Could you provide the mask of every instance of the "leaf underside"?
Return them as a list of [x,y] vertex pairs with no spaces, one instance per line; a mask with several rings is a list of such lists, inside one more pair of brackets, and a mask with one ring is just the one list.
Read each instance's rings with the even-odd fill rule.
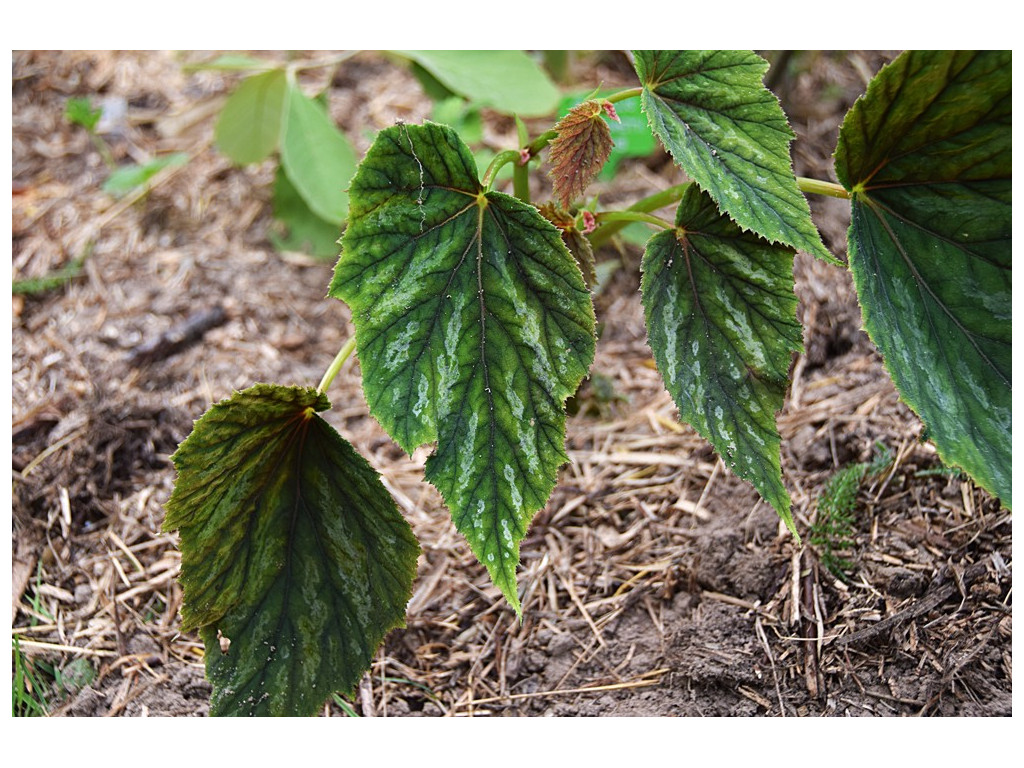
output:
[[650,343],[659,370],[683,418],[711,443],[733,472],[752,483],[796,534],[790,511],[790,498],[781,478],[780,439],[774,416],[783,406],[792,354],[801,349],[801,327],[796,317],[793,269],[794,250],[783,246],[773,245],[742,229],[719,212],[713,200],[691,183],[678,206],[675,231],[663,231],[650,239],[643,257],[641,290]]
[[334,690],[352,692],[388,630],[403,625],[418,555],[417,541],[375,472],[316,412],[329,407],[326,397],[312,389],[258,384],[210,408],[172,458],[179,476],[166,508],[165,530],[180,530],[182,558],[181,582],[184,588],[183,630],[199,629],[206,648],[207,675],[212,684],[211,715],[313,715]]
[[1000,498],[1007,507],[1012,505],[1011,376],[1011,56],[1009,52],[913,52],[905,53],[880,72],[844,120],[836,153],[836,174],[852,195],[849,259],[867,331],[883,355],[888,370],[904,401],[921,417],[944,462],[962,467],[983,487]]
[[519,545],[535,512],[545,504],[564,461],[564,402],[577,388],[592,362],[595,344],[593,307],[578,268],[560,240],[559,232],[532,207],[506,195],[481,190],[472,154],[451,129],[427,122],[424,126],[398,125],[381,131],[352,181],[350,218],[330,293],[351,306],[369,410],[406,452],[437,440],[426,466],[426,478],[440,490],[457,526],[512,606],[519,611],[516,583]]
[[651,127],[678,164],[743,230],[750,230],[770,242],[788,245],[834,263],[811,219],[808,203],[798,188],[788,148],[794,136],[776,97],[761,82],[769,63],[750,51],[635,51],[635,68],[643,86],[641,99]]

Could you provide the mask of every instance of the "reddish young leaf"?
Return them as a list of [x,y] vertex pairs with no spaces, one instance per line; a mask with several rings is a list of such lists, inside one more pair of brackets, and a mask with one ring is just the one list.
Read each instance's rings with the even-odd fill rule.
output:
[[550,143],[550,159],[552,167],[549,173],[553,181],[555,194],[564,208],[568,207],[572,201],[582,196],[587,187],[600,170],[610,155],[613,145],[610,129],[601,117],[604,111],[602,101],[588,100],[576,106],[554,126],[559,136]]
[[[542,205],[539,209],[540,214],[560,230],[563,242],[576,260],[588,289],[592,289],[596,282],[595,260],[592,245],[586,236],[587,230],[581,231],[577,226],[576,218],[552,201]],[[593,220],[593,215],[587,211],[583,211],[583,218]]]

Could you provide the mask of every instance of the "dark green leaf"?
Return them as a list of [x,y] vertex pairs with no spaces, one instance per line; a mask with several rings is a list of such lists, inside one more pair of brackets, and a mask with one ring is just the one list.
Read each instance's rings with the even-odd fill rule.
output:
[[849,260],[863,312],[865,328],[881,352],[901,396],[922,418],[944,461],[961,467],[1010,507],[1012,487],[1011,407],[1011,54],[1007,52],[916,52],[905,53],[879,74],[844,120],[837,150],[836,174],[852,195],[852,220],[849,235]]
[[221,151],[236,164],[241,165],[260,162],[269,156],[277,147],[281,133],[287,88],[287,78],[284,70],[276,69],[246,78],[226,101],[215,128],[215,140]]
[[184,153],[171,153],[154,159],[142,165],[130,165],[119,168],[111,174],[103,185],[103,190],[109,194],[119,196],[126,194],[136,188],[145,184],[160,171],[167,167],[183,165],[188,162],[189,156]]
[[279,251],[303,251],[322,258],[335,258],[339,251],[340,226],[323,220],[311,211],[289,180],[283,169],[279,167],[275,178],[273,202],[274,217],[283,233],[270,232],[269,236],[271,241]]
[[594,355],[594,313],[581,273],[554,228],[534,208],[504,194],[481,190],[472,154],[451,129],[429,123],[423,126],[395,126],[380,132],[352,182],[350,219],[330,293],[351,306],[366,396],[371,411],[406,452],[436,440],[437,449],[427,462],[426,476],[441,492],[458,527],[517,611],[516,572],[519,545],[535,512],[545,504],[565,456],[563,404],[584,377]]
[[659,369],[683,419],[709,440],[733,472],[752,483],[796,534],[790,511],[790,499],[781,478],[780,441],[774,415],[783,406],[792,354],[801,349],[801,327],[796,318],[792,249],[771,244],[742,229],[719,212],[712,198],[690,184],[679,205],[675,231],[666,231],[651,237],[643,258],[641,287],[650,343]]
[[418,63],[447,88],[480,104],[510,114],[518,114],[523,117],[548,115],[554,111],[559,101],[559,91],[541,67],[522,51],[511,50],[411,51],[394,51]]
[[182,557],[181,582],[184,588],[183,630],[200,629],[206,649],[207,674],[214,687],[210,714],[241,715],[313,715],[334,690],[352,691],[387,631],[403,624],[419,551],[414,536],[371,466],[316,413],[329,407],[328,400],[313,389],[260,384],[210,408],[172,458],[179,476],[166,508],[165,530],[180,530]]
[[822,243],[792,169],[789,146],[794,136],[776,97],[761,82],[769,63],[750,51],[636,51],[635,66],[643,86],[642,102],[652,129],[685,172],[717,202],[718,206],[744,229],[752,231],[773,243],[782,243],[834,262]]
[[356,167],[355,153],[346,137],[338,129],[321,106],[303,94],[298,87],[290,87],[288,97],[288,108],[281,150],[282,164],[289,179],[310,209],[323,220],[340,225],[346,220],[348,207],[347,187]]

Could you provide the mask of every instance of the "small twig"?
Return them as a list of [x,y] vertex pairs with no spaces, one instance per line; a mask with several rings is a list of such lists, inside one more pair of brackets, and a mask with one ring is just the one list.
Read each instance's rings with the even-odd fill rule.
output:
[[129,363],[134,366],[150,363],[169,357],[200,341],[207,331],[224,323],[228,317],[224,309],[220,304],[191,314],[185,321],[172,327],[155,338],[134,347],[129,354]]
[[[857,644],[870,640],[933,610],[961,590],[961,584],[964,590],[987,572],[987,562],[982,562],[970,566],[964,570],[958,582],[954,576],[954,581],[936,586],[924,597],[906,609],[863,629],[839,638],[834,642],[841,647]],[[948,574],[940,574],[940,580],[948,578]]]
[[363,717],[375,717],[376,715],[373,701],[372,684],[368,673],[362,677],[359,687],[359,696]]
[[778,676],[774,660],[760,617],[756,615],[755,620],[755,631],[768,658],[771,667],[775,689],[779,704],[781,717],[786,717],[786,713]]

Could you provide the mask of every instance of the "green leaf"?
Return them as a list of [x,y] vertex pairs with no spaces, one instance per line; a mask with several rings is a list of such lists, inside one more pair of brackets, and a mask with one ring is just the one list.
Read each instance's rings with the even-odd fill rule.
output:
[[206,649],[207,674],[214,687],[211,715],[313,715],[334,690],[352,691],[388,630],[402,625],[419,554],[415,538],[371,466],[316,413],[330,407],[326,397],[313,389],[258,384],[210,408],[172,458],[179,476],[167,505],[164,530],[180,530],[182,558],[181,582],[184,588],[183,630],[200,629]]
[[442,51],[407,51],[393,51],[416,62],[450,90],[480,104],[508,114],[516,114],[525,117],[550,115],[556,109],[560,96],[558,89],[539,65],[523,52],[514,50]]
[[837,175],[852,197],[852,219],[849,234],[849,260],[868,333],[881,352],[903,400],[920,415],[944,462],[962,467],[983,487],[1011,506],[1012,479],[1011,412],[1011,52],[915,52],[906,52],[879,73],[843,122],[836,154]]
[[242,54],[223,54],[208,62],[201,62],[186,64],[182,67],[187,71],[241,71],[264,70],[278,66],[271,62]]
[[224,105],[215,127],[215,140],[221,151],[236,164],[241,165],[260,162],[265,159],[277,148],[281,132],[287,88],[287,78],[284,69],[275,69],[245,79],[232,94]]
[[769,63],[750,51],[635,51],[635,67],[643,86],[641,99],[651,127],[680,166],[736,223],[773,243],[782,243],[837,263],[824,246],[810,216],[810,210],[794,176],[788,147],[794,136],[776,97],[761,83]]
[[87,98],[72,98],[67,101],[65,112],[65,117],[70,123],[79,125],[85,128],[90,133],[94,132],[102,116],[102,109],[98,107],[93,107],[91,100]]
[[303,251],[322,258],[334,258],[338,255],[341,230],[339,225],[325,221],[311,211],[287,177],[283,169],[279,167],[276,173],[273,194],[273,208],[275,220],[282,232],[269,232],[269,238],[278,251]]
[[579,270],[554,227],[533,208],[508,195],[482,190],[471,153],[452,129],[427,122],[424,126],[397,125],[381,131],[352,181],[350,219],[329,294],[347,302],[352,310],[366,398],[372,413],[406,452],[436,440],[437,448],[427,461],[425,477],[441,491],[456,524],[516,611],[520,611],[515,582],[519,547],[534,513],[546,503],[560,465],[568,460],[564,447],[564,402],[577,388],[592,362],[595,343],[594,311]]
[[784,402],[792,353],[801,350],[801,327],[796,317],[793,269],[794,250],[774,245],[741,228],[718,211],[713,199],[690,184],[679,203],[675,230],[662,232],[651,238],[643,256],[641,290],[650,343],[659,370],[680,411],[680,416],[709,441],[734,473],[752,483],[796,535],[790,511],[790,498],[781,478],[780,438],[774,417]]
[[483,126],[479,108],[459,96],[454,96],[435,102],[432,112],[432,118],[433,122],[447,125],[453,128],[467,145],[473,146],[483,143]]
[[355,153],[346,137],[338,129],[321,106],[301,92],[297,85],[289,88],[287,114],[281,148],[282,164],[289,179],[311,210],[323,220],[340,225],[345,221],[348,209],[347,187],[356,167]]
[[183,165],[188,162],[189,156],[185,153],[172,153],[154,159],[142,165],[130,165],[119,168],[111,174],[103,185],[103,190],[109,194],[119,196],[126,194],[136,188],[144,185],[154,176],[164,168]]

